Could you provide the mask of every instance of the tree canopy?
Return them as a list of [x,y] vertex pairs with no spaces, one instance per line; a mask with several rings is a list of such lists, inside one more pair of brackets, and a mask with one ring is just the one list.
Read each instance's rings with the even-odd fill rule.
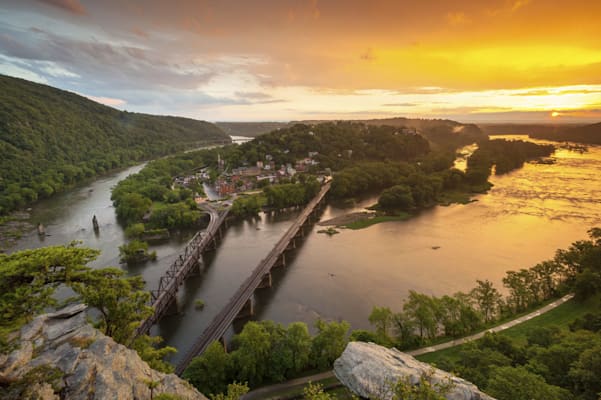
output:
[[92,101],[76,94],[16,78],[0,75],[0,171],[0,215],[21,207],[40,198],[44,198],[62,190],[67,186],[115,168],[215,141],[230,141],[229,137],[214,125],[207,122],[177,117],[148,115],[117,110]]

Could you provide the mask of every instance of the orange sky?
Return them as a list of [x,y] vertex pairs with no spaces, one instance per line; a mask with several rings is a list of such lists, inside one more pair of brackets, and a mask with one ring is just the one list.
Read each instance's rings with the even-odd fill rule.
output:
[[601,22],[601,2],[548,0],[364,1],[287,0],[271,1],[119,1],[43,0],[27,2],[9,0],[0,5],[0,72],[33,79],[90,96],[127,110],[175,114],[212,120],[273,120],[407,116],[440,117],[480,121],[601,121]]

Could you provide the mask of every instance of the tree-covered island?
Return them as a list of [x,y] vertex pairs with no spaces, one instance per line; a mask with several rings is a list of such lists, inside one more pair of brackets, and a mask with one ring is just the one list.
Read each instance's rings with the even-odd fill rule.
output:
[[[418,210],[438,204],[468,201],[472,194],[486,191],[490,186],[488,179],[494,167],[497,174],[505,173],[521,166],[525,161],[550,155],[554,150],[553,146],[543,146],[521,141],[490,140],[473,126],[463,130],[447,121],[432,121],[431,126],[422,121],[423,132],[407,127],[368,124],[359,122],[329,122],[312,125],[298,124],[262,135],[247,143],[191,152],[151,162],[139,173],[121,181],[113,191],[112,196],[119,218],[139,236],[148,230],[186,228],[198,223],[200,215],[198,205],[206,200],[201,184],[208,184],[223,198],[234,197],[231,213],[239,217],[255,215],[263,209],[276,211],[305,204],[316,194],[325,174],[333,176],[331,198],[346,203],[360,196],[380,194],[376,209],[381,217],[376,222],[405,217]],[[469,158],[466,172],[453,168],[457,147],[473,143],[476,139],[479,147]]]

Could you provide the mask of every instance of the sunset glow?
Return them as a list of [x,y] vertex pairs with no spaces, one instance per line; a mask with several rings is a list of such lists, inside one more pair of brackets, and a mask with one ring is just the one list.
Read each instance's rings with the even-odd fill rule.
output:
[[179,115],[212,120],[284,120],[405,116],[445,117],[468,121],[559,121],[592,121],[601,118],[601,43],[601,26],[595,18],[601,11],[601,3],[579,0],[566,4],[557,0],[500,0],[443,2],[373,1],[261,1],[257,2],[179,1],[176,5],[155,1],[97,2],[81,0],[61,0],[29,2],[11,0],[0,5],[0,72],[64,88],[126,110]]

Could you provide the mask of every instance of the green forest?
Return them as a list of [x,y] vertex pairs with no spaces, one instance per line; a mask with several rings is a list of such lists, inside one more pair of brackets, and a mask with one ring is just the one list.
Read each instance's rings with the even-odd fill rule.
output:
[[229,137],[213,124],[180,117],[158,116],[121,111],[105,106],[73,93],[20,79],[0,75],[0,215],[22,207],[38,199],[45,198],[73,184],[116,168],[208,143],[230,141]]

